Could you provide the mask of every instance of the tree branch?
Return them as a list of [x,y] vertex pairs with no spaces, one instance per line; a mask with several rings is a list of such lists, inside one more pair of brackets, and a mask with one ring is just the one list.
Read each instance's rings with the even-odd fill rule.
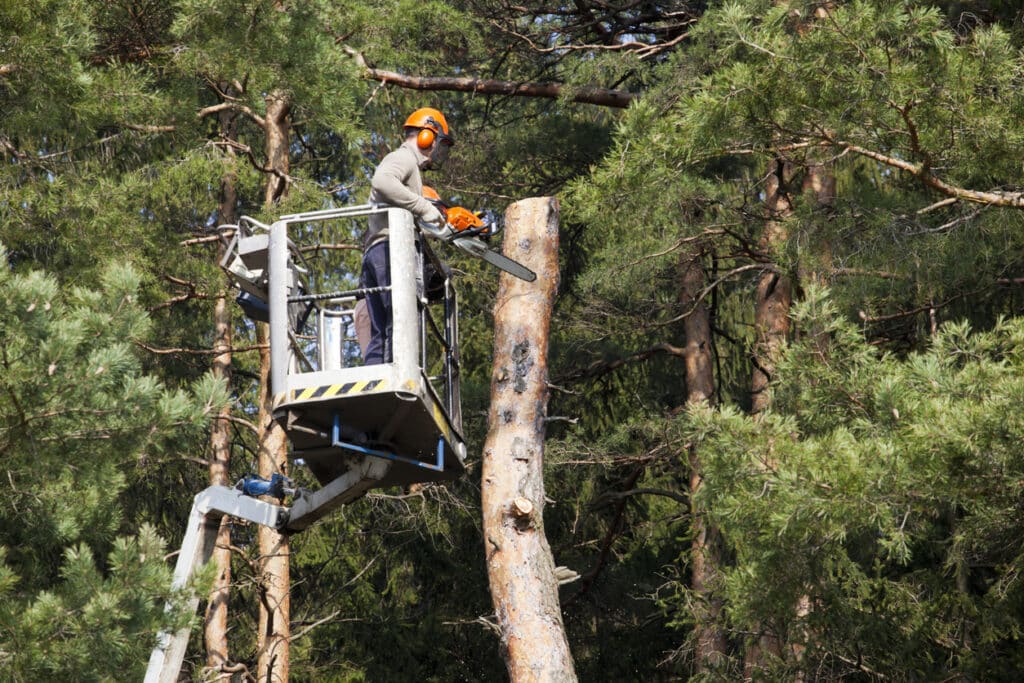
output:
[[[587,574],[583,576],[578,591],[563,602],[563,606],[568,606],[587,593],[590,589],[606,564],[610,553],[611,547],[623,523],[625,515],[626,495],[618,499],[614,517],[602,541],[601,547],[596,564]],[[639,464],[624,483],[624,488],[631,491],[646,469],[644,464]]]
[[996,206],[1014,208],[1024,208],[1024,192],[986,191],[972,190],[951,185],[933,175],[925,164],[916,164],[842,141],[833,144],[852,152],[909,173],[920,180],[925,185],[949,197],[971,202]]
[[685,349],[666,343],[659,343],[649,348],[626,357],[608,361],[596,361],[584,369],[559,380],[559,383],[570,383],[603,375],[608,374],[630,363],[645,361],[658,353],[665,353],[678,357],[683,357]]
[[[176,348],[161,348],[153,347],[139,341],[133,342],[139,347],[149,352],[160,355],[180,354],[199,355],[217,355],[225,352],[225,349],[192,349],[180,347]],[[231,353],[238,353],[259,350],[265,348],[269,348],[269,344],[256,344],[251,346],[241,347],[231,347]]]
[[266,120],[248,107],[244,105],[233,102],[222,102],[202,109],[196,114],[197,118],[202,118],[216,114],[228,110],[242,113],[262,128],[266,128]]
[[[545,98],[559,98],[567,87],[560,83],[531,83],[485,79],[450,77],[426,77],[407,75],[368,66],[363,56],[352,48],[342,46],[346,53],[353,57],[364,72],[364,77],[384,84],[391,83],[404,88],[423,91],[449,91]],[[568,88],[572,101],[609,107],[625,108],[637,97],[634,93],[609,89],[584,87],[577,89]]]

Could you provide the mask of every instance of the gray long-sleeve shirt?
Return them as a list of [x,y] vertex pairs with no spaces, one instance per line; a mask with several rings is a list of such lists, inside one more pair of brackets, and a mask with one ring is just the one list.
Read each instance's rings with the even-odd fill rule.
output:
[[[418,218],[431,222],[441,218],[438,210],[422,196],[422,184],[421,170],[430,158],[421,152],[413,138],[407,140],[399,147],[385,156],[377,167],[371,182],[370,204],[375,205],[385,205],[403,208],[410,211]],[[369,217],[369,226],[364,241],[364,249],[388,237],[387,214],[374,214]]]

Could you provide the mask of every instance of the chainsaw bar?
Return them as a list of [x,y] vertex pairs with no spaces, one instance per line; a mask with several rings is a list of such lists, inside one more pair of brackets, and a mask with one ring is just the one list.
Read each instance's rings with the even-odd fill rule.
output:
[[495,251],[490,250],[485,243],[476,238],[469,237],[451,239],[451,243],[468,253],[487,262],[496,267],[518,278],[528,282],[536,281],[536,274],[522,264]]
[[471,236],[459,237],[459,233],[452,229],[451,225],[438,226],[417,220],[417,225],[425,232],[442,241],[454,245],[470,255],[479,258],[504,271],[518,278],[528,282],[536,281],[536,275],[533,271],[516,261],[488,248],[487,244],[478,238]]

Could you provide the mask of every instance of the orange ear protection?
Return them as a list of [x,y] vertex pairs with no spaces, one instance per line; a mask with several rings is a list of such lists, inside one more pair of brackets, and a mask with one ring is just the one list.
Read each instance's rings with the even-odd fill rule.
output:
[[432,145],[436,137],[436,133],[432,130],[428,128],[422,128],[417,135],[417,146],[421,149],[427,149]]
[[417,135],[417,146],[421,149],[427,149],[433,144],[438,135],[447,140],[451,143],[451,138],[443,132],[444,128],[435,118],[429,116],[424,121],[425,127],[422,128]]

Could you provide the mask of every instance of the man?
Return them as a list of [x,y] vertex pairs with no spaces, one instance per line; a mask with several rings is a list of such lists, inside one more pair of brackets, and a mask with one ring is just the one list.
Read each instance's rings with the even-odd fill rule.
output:
[[[443,225],[445,218],[436,206],[423,196],[422,171],[442,167],[454,142],[445,118],[441,112],[432,108],[421,108],[412,113],[404,123],[405,139],[400,147],[386,155],[377,168],[371,182],[370,205],[386,205],[410,210],[416,218],[427,223]],[[368,230],[364,242],[364,253],[360,283],[362,288],[390,287],[388,232],[387,213],[370,215]],[[370,321],[370,338],[364,357],[364,364],[369,365],[392,362],[392,309],[390,291],[366,294],[366,306]]]

